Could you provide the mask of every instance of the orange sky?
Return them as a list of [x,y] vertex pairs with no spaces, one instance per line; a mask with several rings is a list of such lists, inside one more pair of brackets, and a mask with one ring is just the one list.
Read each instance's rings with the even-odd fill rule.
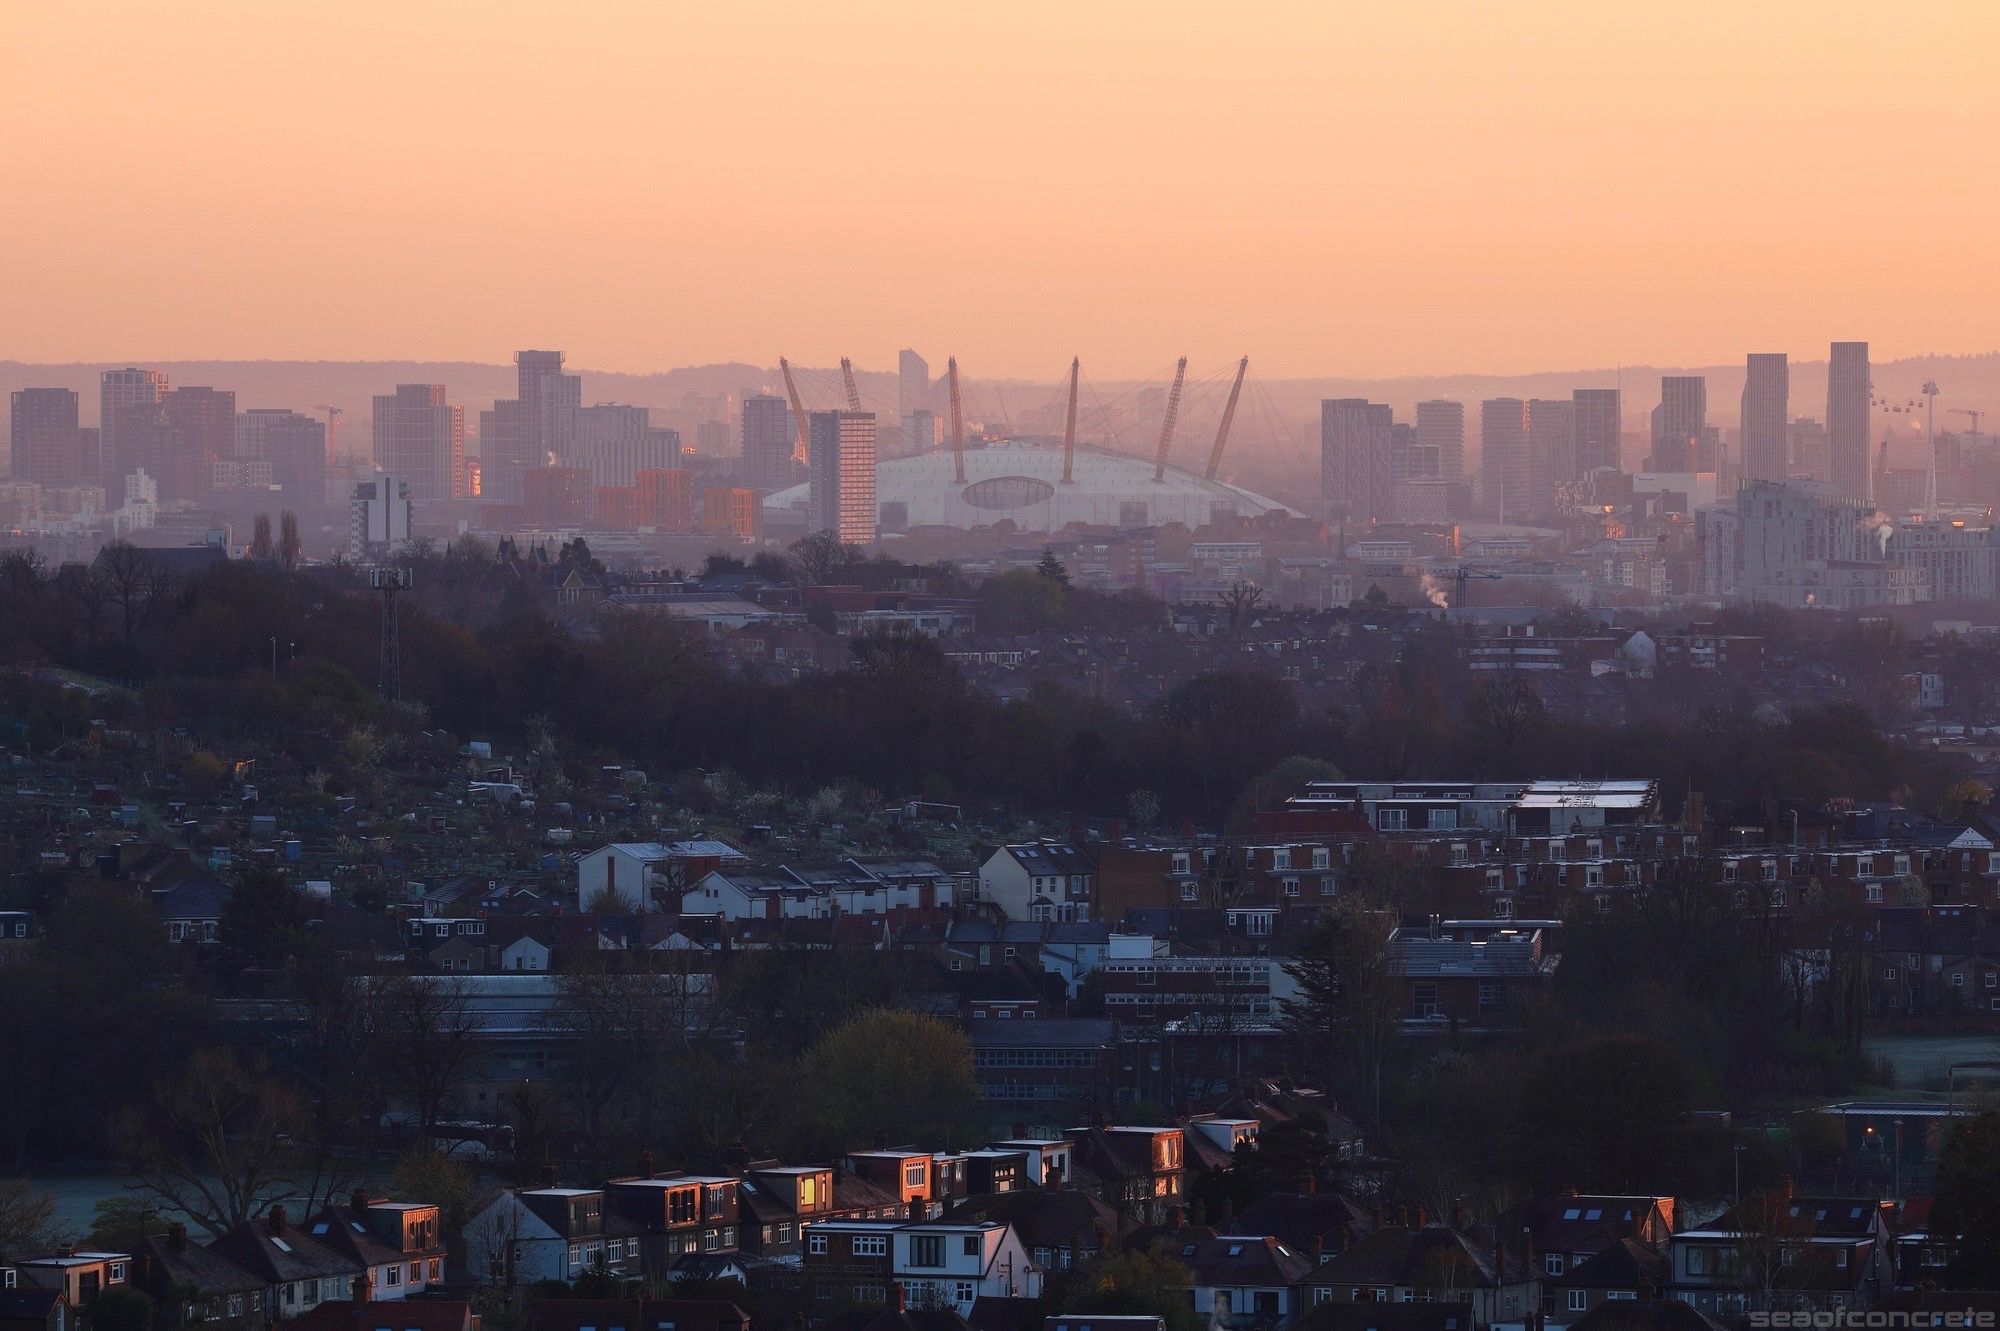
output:
[[1991,350],[2000,306],[1999,6],[1655,0],[1209,0],[926,0],[922,3],[644,0],[242,0],[241,4],[0,0],[0,170],[0,357],[30,360],[224,357],[505,359],[516,346],[563,346],[582,368],[644,370],[729,359],[888,366],[905,343],[979,373],[1051,378],[1075,351],[1098,378],[1251,354],[1264,376],[1525,370],[1732,361],[1751,349],[1822,357],[1829,338],[1869,338],[1877,356]]

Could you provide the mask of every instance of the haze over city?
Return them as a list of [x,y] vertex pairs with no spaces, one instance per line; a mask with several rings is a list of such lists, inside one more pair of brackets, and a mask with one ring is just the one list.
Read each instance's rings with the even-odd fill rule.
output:
[[1991,1331],[2000,1321],[2000,189],[1991,169],[2000,6],[1822,0],[1153,0],[537,0],[0,4],[0,1241],[0,1331]]
[[2000,285],[1992,228],[2000,182],[1982,169],[1995,125],[1988,60],[2000,19],[1989,5],[1651,3],[1411,4],[651,4],[423,6],[363,0],[334,7],[193,2],[158,11],[125,4],[7,5],[4,172],[21,197],[0,222],[0,311],[14,359],[492,359],[495,346],[562,345],[587,368],[629,372],[791,354],[820,364],[867,347],[944,346],[982,373],[1048,379],[1079,352],[1104,376],[1144,376],[1178,353],[1218,364],[1249,350],[1272,377],[1549,371],[1729,362],[1748,346],[1804,353],[1832,337],[1870,337],[1879,357],[1990,350]]

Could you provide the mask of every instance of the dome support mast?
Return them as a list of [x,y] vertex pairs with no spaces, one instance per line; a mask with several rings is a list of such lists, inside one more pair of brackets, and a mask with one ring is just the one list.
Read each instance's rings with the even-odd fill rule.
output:
[[1070,370],[1064,445],[1062,483],[1067,484],[1073,483],[1073,465],[1076,433],[1080,358],[1074,356]]
[[1183,355],[1178,361],[1174,379],[1167,401],[1158,443],[1155,476],[1155,482],[1164,481],[1168,455],[1174,431],[1188,359]]
[[1205,475],[1211,481],[1216,478],[1235,414],[1248,363],[1248,357],[1244,356],[1241,360],[1223,411],[1213,444]]
[[954,483],[963,486],[966,482],[964,454],[964,433],[959,373],[955,357],[948,358],[948,372],[951,434],[954,457]]

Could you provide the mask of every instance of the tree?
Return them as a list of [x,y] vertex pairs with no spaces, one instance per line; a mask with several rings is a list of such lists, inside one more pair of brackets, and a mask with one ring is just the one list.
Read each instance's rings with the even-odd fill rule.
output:
[[104,1290],[89,1305],[89,1325],[96,1331],[151,1331],[155,1315],[154,1301],[145,1293],[128,1285]]
[[1569,1184],[1629,1192],[1669,1193],[1687,1184],[1688,1117],[1693,1105],[1693,1086],[1685,1061],[1672,1049],[1653,1041],[1623,1035],[1594,1038],[1552,1049],[1536,1060],[1523,1083],[1516,1115],[1516,1139],[1521,1145],[1527,1178],[1536,1186],[1551,1188]]
[[1949,1245],[1949,1258],[1944,1275],[1950,1287],[1961,1289],[2000,1289],[2000,1111],[1988,1110],[1955,1126],[1939,1159],[1937,1197],[1930,1216],[1931,1233]]
[[836,576],[861,561],[861,553],[856,547],[842,543],[830,531],[818,531],[800,538],[789,547],[790,560],[800,579],[806,586],[819,586],[833,581]]
[[150,620],[166,589],[167,582],[150,556],[127,542],[114,540],[101,548],[91,570],[92,580],[102,589],[103,598],[112,611],[121,639],[129,644]]
[[269,561],[275,557],[275,553],[270,516],[266,513],[258,513],[254,519],[252,539],[249,548],[249,557],[254,560]]
[[36,1252],[55,1242],[55,1199],[53,1195],[36,1191],[26,1178],[0,1180],[0,1251],[12,1255]]
[[1227,610],[1230,628],[1234,630],[1244,627],[1262,605],[1265,593],[1261,587],[1246,581],[1238,581],[1218,595],[1219,602]]
[[972,1051],[962,1030],[935,1017],[913,1012],[878,1010],[859,1015],[825,1036],[806,1053],[801,1070],[801,1084],[813,1088],[815,1113],[836,1143],[884,1135],[895,1142],[947,1138],[966,1123],[976,1103]]
[[1050,1302],[1066,1311],[1103,1315],[1153,1316],[1162,1319],[1167,1331],[1204,1331],[1208,1324],[1194,1310],[1190,1292],[1190,1270],[1170,1256],[1130,1250],[1105,1256],[1069,1276],[1059,1298]]
[[223,907],[217,931],[224,955],[239,966],[281,962],[301,954],[307,945],[306,916],[302,895],[275,869],[255,869],[240,878]]
[[291,1149],[302,1120],[296,1104],[277,1082],[241,1065],[229,1050],[212,1048],[195,1052],[181,1076],[158,1087],[151,1119],[130,1116],[123,1136],[125,1149],[139,1165],[137,1189],[219,1236],[292,1193]]
[[1309,1059],[1328,1070],[1330,1085],[1345,1080],[1359,1087],[1371,1128],[1380,1129],[1383,1065],[1401,1030],[1399,990],[1388,957],[1388,921],[1353,900],[1346,900],[1321,913],[1300,941],[1294,959],[1282,965],[1297,987],[1297,997],[1280,999],[1280,1013],[1287,1028]]
[[303,546],[297,516],[292,510],[283,510],[281,514],[277,556],[280,567],[288,571],[295,569],[303,559]]
[[382,976],[371,979],[367,992],[367,1030],[384,1093],[403,1097],[411,1106],[424,1139],[431,1139],[451,1097],[471,1063],[480,1029],[463,984],[449,977],[411,976]]
[[104,1197],[93,1205],[91,1226],[85,1241],[93,1249],[135,1254],[146,1239],[166,1232],[167,1226],[157,1197],[122,1193]]
[[1038,575],[1066,591],[1070,585],[1070,578],[1066,567],[1061,560],[1057,558],[1052,548],[1046,548],[1036,570]]

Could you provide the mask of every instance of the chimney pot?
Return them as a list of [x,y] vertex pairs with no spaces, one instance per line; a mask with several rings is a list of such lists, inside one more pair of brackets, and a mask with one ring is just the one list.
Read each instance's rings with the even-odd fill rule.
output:
[[173,1222],[168,1227],[167,1238],[169,1248],[174,1251],[180,1251],[185,1247],[187,1240],[187,1229],[185,1223],[179,1222]]
[[352,1209],[358,1212],[366,1211],[372,1200],[366,1190],[358,1188],[353,1191],[351,1201]]
[[285,1233],[287,1226],[287,1218],[285,1208],[280,1205],[273,1205],[268,1211],[268,1227],[271,1234],[278,1235]]
[[905,1290],[899,1282],[891,1282],[891,1288],[892,1294],[891,1298],[893,1310],[899,1314],[905,1311],[906,1303]]

